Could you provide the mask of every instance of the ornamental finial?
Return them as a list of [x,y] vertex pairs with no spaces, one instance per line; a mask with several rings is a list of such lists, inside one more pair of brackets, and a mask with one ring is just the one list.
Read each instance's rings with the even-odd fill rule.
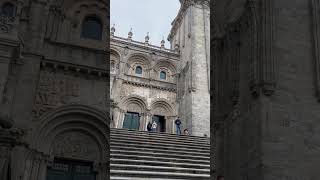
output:
[[133,35],[132,28],[130,28],[130,30],[128,34],[128,39],[131,40]]
[[114,23],[111,29],[111,35],[114,36],[115,30],[115,25]]

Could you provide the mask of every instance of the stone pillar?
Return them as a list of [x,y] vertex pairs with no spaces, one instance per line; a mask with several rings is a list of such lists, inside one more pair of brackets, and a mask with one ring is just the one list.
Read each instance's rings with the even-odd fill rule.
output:
[[174,122],[177,117],[178,116],[166,116],[166,132],[169,133],[175,133],[176,129],[175,124]]
[[120,108],[118,107],[114,107],[113,110],[113,122],[114,126],[112,127],[116,128],[119,128],[120,118]]
[[152,122],[152,118],[153,114],[149,111],[147,111],[146,114],[146,119],[144,125],[144,129],[142,130],[147,131],[147,126],[148,122],[151,122],[152,124],[151,120]]
[[126,111],[122,109],[119,109],[119,117],[118,121],[117,128],[123,128],[123,124]]
[[[11,172],[13,175],[15,171],[15,169],[11,168],[12,160],[13,156],[12,153],[14,146],[18,145],[18,141],[22,134],[21,132],[15,129],[4,129],[0,127],[0,179],[6,180],[7,179],[9,175],[8,173]],[[9,170],[10,168],[10,172]]]
[[109,177],[110,173],[109,163],[105,162],[95,162],[94,165],[94,169],[97,173],[97,175],[96,179],[99,180],[107,180],[111,177]]

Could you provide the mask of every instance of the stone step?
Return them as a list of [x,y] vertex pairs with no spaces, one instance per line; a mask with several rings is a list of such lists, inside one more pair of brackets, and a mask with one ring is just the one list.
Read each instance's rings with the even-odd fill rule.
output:
[[185,151],[192,152],[209,153],[210,153],[210,148],[201,149],[197,148],[180,147],[178,148],[174,146],[160,145],[156,145],[144,143],[127,143],[115,142],[111,141],[110,144],[110,148],[113,148],[114,144],[116,146],[125,146],[129,147],[144,148],[151,148],[165,150],[171,150],[185,152]]
[[118,177],[112,176],[111,175],[110,180],[186,180],[184,179],[172,179],[164,178],[166,179],[162,178],[144,178],[138,177],[140,178],[128,177]]
[[151,153],[155,152],[160,153],[179,154],[183,153],[183,154],[188,156],[191,155],[202,156],[206,156],[210,157],[210,152],[202,153],[204,152],[190,151],[186,151],[180,152],[182,151],[177,151],[176,149],[170,150],[166,150],[150,147],[146,148],[132,147],[122,146],[118,146],[112,145],[111,151],[114,150],[114,151],[118,150],[129,151],[139,151],[147,153]]
[[144,135],[149,133],[150,135],[155,134],[156,136],[169,137],[177,138],[177,137],[182,139],[199,140],[206,140],[210,138],[206,137],[194,136],[188,135],[184,135],[182,134],[178,136],[179,135],[169,133],[161,132],[156,132],[138,131],[134,130],[120,129],[111,128],[110,130],[110,134],[118,134],[122,133],[127,134],[144,134]]
[[111,129],[110,148],[110,173],[111,179],[126,180],[178,180],[210,180],[210,147],[209,138],[192,136],[177,135],[165,133],[151,133],[143,131],[133,131],[122,129]]
[[166,178],[164,179],[173,178],[183,178],[187,180],[208,180],[210,179],[210,175],[208,174],[201,174],[183,173],[177,173],[167,172],[149,171],[140,171],[122,170],[110,170],[111,177],[112,176],[120,177],[123,176],[135,177],[152,178]]
[[195,137],[191,138],[187,136],[181,135],[174,135],[170,134],[170,135],[165,134],[161,134],[152,132],[136,133],[115,132],[111,132],[110,135],[122,136],[139,137],[147,137],[161,139],[165,139],[176,140],[190,142],[201,142],[205,143],[210,142],[210,139],[208,138],[201,138]]
[[210,163],[205,163],[207,164],[201,163],[190,163],[182,162],[184,163],[173,162],[169,162],[171,161],[164,162],[156,160],[142,160],[130,159],[126,159],[112,158],[111,157],[110,162],[114,163],[132,165],[149,165],[160,166],[158,165],[169,167],[178,167],[195,168],[210,168]]
[[196,146],[196,145],[205,146],[210,146],[210,145],[209,141],[204,142],[192,141],[182,141],[178,139],[170,139],[164,138],[150,137],[149,135],[143,136],[137,136],[119,135],[111,134],[110,139],[113,140],[121,139],[132,140],[139,140],[151,142],[165,142],[173,144],[179,143],[177,144],[182,144]]
[[110,156],[111,158],[128,159],[145,160],[156,160],[164,162],[177,162],[184,163],[182,162],[191,163],[204,163],[210,164],[210,160],[211,159],[207,160],[191,159],[187,157],[181,158],[182,157],[177,158],[167,157],[162,157],[146,156],[133,155],[121,154],[115,154],[111,153]]
[[131,151],[123,150],[118,150],[112,149],[110,150],[111,154],[118,154],[135,155],[146,155],[156,157],[166,157],[179,158],[183,158],[188,157],[190,159],[206,160],[210,160],[210,156],[199,156],[194,154],[194,155],[191,154],[187,156],[184,154],[180,154],[162,153],[157,152],[147,153],[142,151],[137,151],[129,150]]
[[180,148],[193,149],[199,149],[206,150],[210,149],[210,146],[202,146],[198,145],[184,144],[178,142],[176,143],[171,143],[160,141],[145,141],[137,139],[110,139],[110,142],[118,142],[116,143],[122,142],[122,143],[127,145],[128,144],[135,144],[140,145],[144,144],[151,145],[158,145],[163,146],[174,147],[178,149]]
[[192,168],[174,167],[156,166],[137,165],[116,164],[111,164],[110,166],[112,170],[128,170],[145,171],[149,171],[168,172],[185,173],[202,174],[206,174],[210,173],[210,169],[198,169]]

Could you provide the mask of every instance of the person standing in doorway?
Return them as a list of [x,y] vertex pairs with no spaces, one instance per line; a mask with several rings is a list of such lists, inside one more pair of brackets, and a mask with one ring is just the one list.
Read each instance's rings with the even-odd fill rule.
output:
[[176,134],[179,135],[181,134],[181,121],[179,116],[175,121],[176,129]]
[[157,124],[154,120],[152,126],[152,131],[155,132],[157,131]]
[[150,132],[152,131],[152,125],[150,121],[149,121],[147,125],[147,131]]

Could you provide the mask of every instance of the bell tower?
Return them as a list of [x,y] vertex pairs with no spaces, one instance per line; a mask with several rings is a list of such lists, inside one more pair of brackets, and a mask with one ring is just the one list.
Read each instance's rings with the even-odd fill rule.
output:
[[177,97],[178,111],[183,123],[183,129],[189,129],[193,135],[201,136],[210,135],[210,68],[210,15],[209,0],[180,0],[181,6],[178,14],[172,24],[172,28],[168,39],[171,43],[171,49],[179,51],[181,59],[179,64],[177,77],[178,81],[178,88]]

